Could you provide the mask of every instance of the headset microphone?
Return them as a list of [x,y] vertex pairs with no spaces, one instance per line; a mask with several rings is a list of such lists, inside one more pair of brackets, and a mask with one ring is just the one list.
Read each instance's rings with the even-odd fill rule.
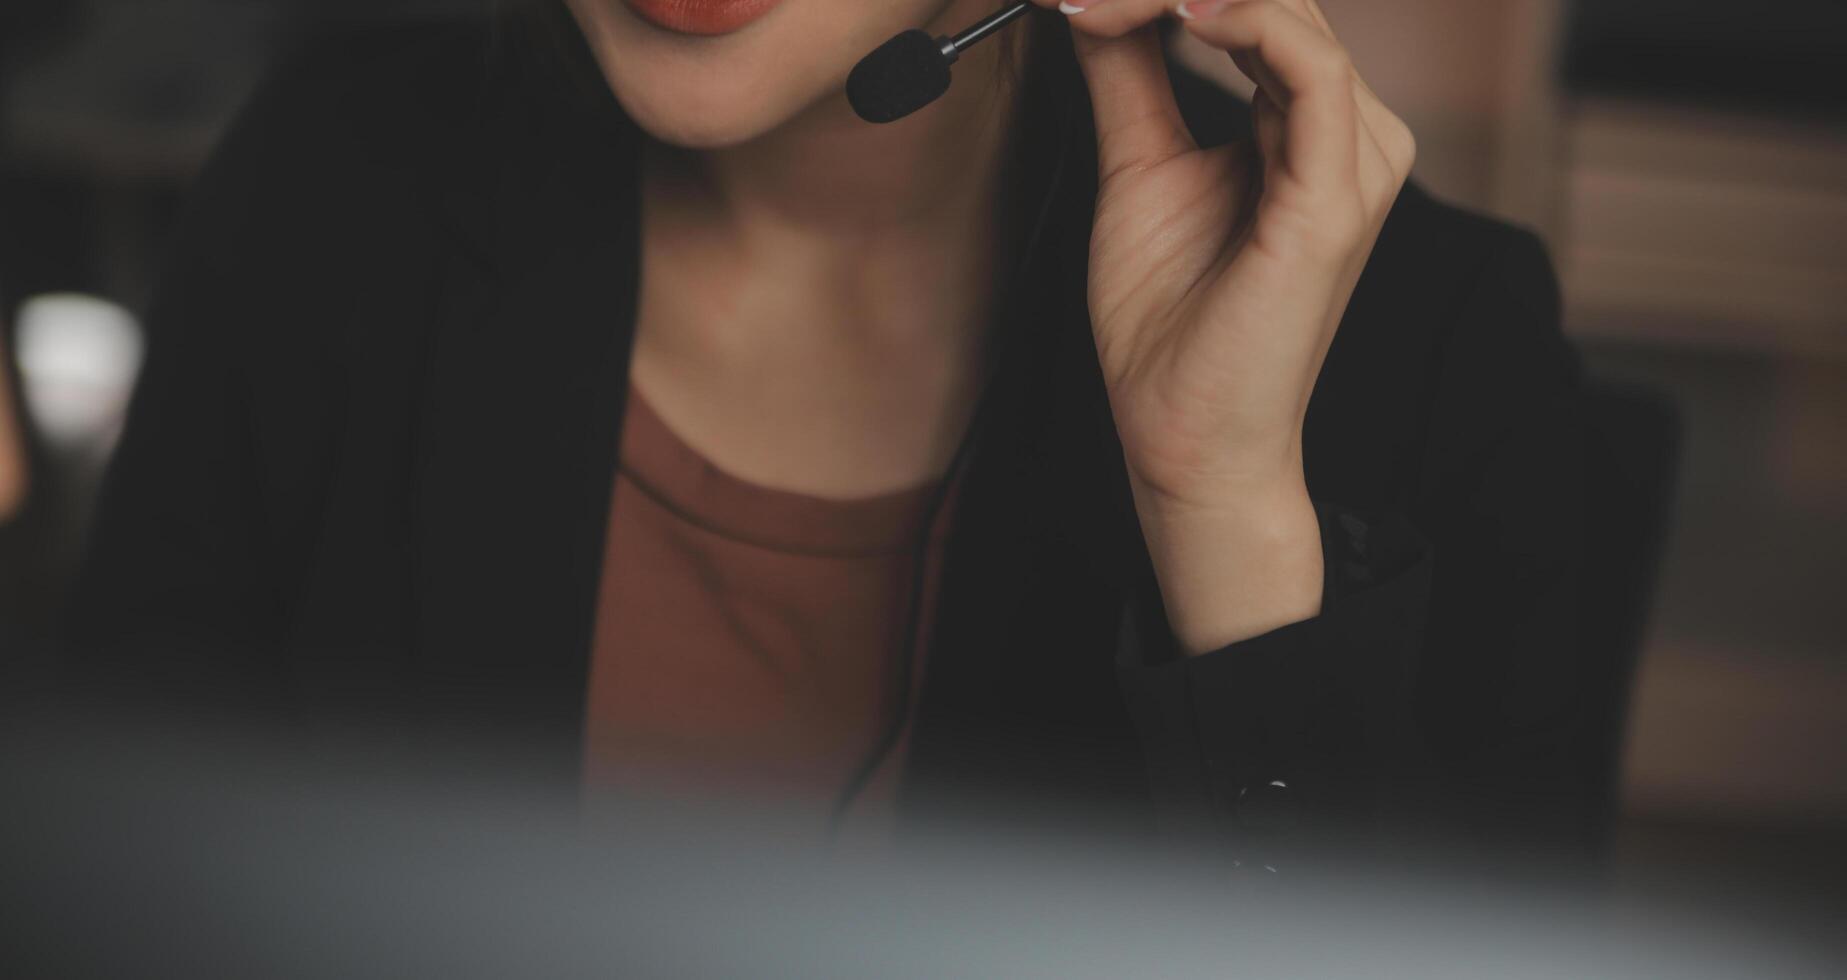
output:
[[951,79],[950,66],[965,50],[1030,10],[1030,2],[1018,2],[993,14],[956,36],[932,38],[927,32],[915,29],[900,33],[863,58],[852,71],[846,85],[847,98],[857,114],[868,122],[881,123],[896,121],[933,102],[948,90]]

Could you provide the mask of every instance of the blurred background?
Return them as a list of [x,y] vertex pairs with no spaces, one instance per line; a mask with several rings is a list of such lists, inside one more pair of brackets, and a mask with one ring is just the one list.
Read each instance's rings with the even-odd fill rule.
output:
[[[1567,325],[1596,377],[1654,406],[1676,434],[1660,454],[1674,480],[1658,502],[1662,526],[1636,576],[1646,601],[1623,735],[1616,857],[1619,876],[1705,868],[1838,888],[1818,855],[1841,854],[1847,820],[1847,271],[1847,103],[1838,64],[1847,42],[1847,7],[1834,0],[1582,0],[1320,0],[1365,76],[1420,136],[1419,181],[1443,198],[1528,225],[1549,242],[1563,282]],[[141,356],[140,319],[178,208],[216,136],[268,67],[302,45],[475,12],[467,0],[9,0],[0,9],[0,363],[0,576],[0,688],[26,691],[44,678],[60,595],[78,551],[87,510]],[[1222,56],[1181,44],[1178,57],[1241,90]]]

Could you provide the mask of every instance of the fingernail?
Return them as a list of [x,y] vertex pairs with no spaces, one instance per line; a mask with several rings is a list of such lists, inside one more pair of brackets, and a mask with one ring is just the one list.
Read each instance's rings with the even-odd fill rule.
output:
[[1176,14],[1183,19],[1195,19],[1216,13],[1228,6],[1231,0],[1182,0],[1175,9]]
[[1081,13],[1102,3],[1107,0],[1082,0],[1076,3],[1067,1],[1059,4],[1058,10],[1067,15],[1073,15]]

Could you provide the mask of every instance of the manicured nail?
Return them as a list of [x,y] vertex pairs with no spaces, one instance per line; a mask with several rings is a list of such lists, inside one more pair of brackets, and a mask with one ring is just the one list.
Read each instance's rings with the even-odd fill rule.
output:
[[1074,15],[1083,12],[1086,8],[1087,4],[1097,2],[1097,0],[1086,0],[1086,4],[1082,4],[1067,2],[1061,2],[1058,7],[1059,12],[1068,15]]
[[1182,0],[1175,9],[1176,14],[1183,19],[1196,19],[1214,14],[1228,6],[1231,0]]

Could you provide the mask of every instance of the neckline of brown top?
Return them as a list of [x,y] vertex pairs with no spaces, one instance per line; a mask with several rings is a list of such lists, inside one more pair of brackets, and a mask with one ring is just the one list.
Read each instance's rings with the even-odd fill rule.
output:
[[[767,487],[738,477],[715,466],[679,436],[653,410],[633,383],[629,387],[620,463],[621,473],[640,491],[679,518],[709,532],[744,544],[775,551],[824,557],[874,557],[914,548],[931,500],[942,480],[879,495],[852,499],[833,499]],[[946,526],[940,522],[932,538],[940,537]]]

